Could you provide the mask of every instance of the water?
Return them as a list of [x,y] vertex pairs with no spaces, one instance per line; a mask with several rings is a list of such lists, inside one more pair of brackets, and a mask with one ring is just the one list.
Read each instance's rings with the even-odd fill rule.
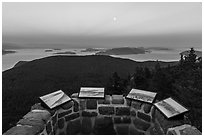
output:
[[[41,58],[56,55],[52,53],[60,52],[71,51],[77,53],[74,55],[91,55],[97,53],[95,52],[82,52],[80,51],[85,49],[68,49],[54,50],[51,52],[45,52],[46,49],[18,49],[20,50],[16,50],[15,49],[16,53],[8,54],[2,56],[2,71],[4,71],[13,67],[17,62],[22,61],[30,61],[32,60]],[[126,58],[131,59],[137,61],[145,61],[149,60],[156,61],[156,60],[163,61],[178,61],[180,58],[179,52],[183,51],[187,49],[178,49],[176,50],[171,50],[167,51],[167,50],[164,51],[154,50],[150,53],[143,54],[129,55],[111,55],[114,57]],[[67,56],[72,55],[72,56],[75,54],[66,54]]]

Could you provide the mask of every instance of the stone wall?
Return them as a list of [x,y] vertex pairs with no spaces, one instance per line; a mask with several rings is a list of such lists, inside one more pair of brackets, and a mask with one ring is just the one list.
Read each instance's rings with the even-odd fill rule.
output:
[[52,110],[47,109],[43,108],[40,104],[36,104],[32,107],[30,112],[23,117],[17,124],[17,125],[9,130],[5,134],[38,134],[42,135],[69,134],[76,134],[80,135],[95,134],[99,135],[101,134],[106,135],[104,134],[135,135],[147,135],[154,134],[152,135],[160,134],[158,135],[167,134],[201,134],[201,132],[194,127],[190,126],[190,122],[186,117],[182,118],[167,120],[155,107],[150,104],[143,103],[127,99],[121,95],[105,95],[105,99],[84,99],[78,98],[78,94],[71,95],[72,101],[66,103],[59,107]]

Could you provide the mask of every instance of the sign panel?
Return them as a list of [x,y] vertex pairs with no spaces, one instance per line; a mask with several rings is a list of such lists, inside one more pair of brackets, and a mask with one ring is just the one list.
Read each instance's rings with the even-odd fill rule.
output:
[[157,93],[153,92],[147,91],[136,89],[132,89],[126,97],[132,99],[141,101],[149,103],[152,103],[153,102],[155,97]]
[[171,118],[172,117],[188,111],[188,109],[187,109],[181,105],[171,98],[167,98],[167,99],[161,101],[154,104],[167,118]]
[[81,87],[79,95],[79,97],[83,98],[87,97],[88,98],[104,98],[104,88],[100,88],[86,87]]
[[55,92],[39,97],[50,109],[54,108],[66,102],[71,100],[71,98],[65,94],[62,90],[60,90]]

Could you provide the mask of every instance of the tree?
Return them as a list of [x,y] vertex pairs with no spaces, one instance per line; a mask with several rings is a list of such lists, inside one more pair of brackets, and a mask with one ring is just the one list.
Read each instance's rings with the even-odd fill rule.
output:
[[157,71],[161,70],[161,67],[158,60],[157,61],[155,67],[156,72]]
[[120,78],[117,73],[118,72],[114,72],[113,74],[113,78],[114,86],[113,84],[114,88],[117,88],[119,86]]
[[182,66],[184,62],[184,58],[183,54],[179,54],[182,55],[180,57],[180,61],[179,61],[181,66]]
[[144,70],[145,76],[147,79],[151,78],[151,73],[149,69],[150,68],[145,67]]
[[196,64],[196,60],[197,56],[195,53],[195,51],[193,47],[192,49],[191,47],[190,52],[186,57],[185,55],[184,65],[185,69],[191,69],[195,68]]
[[[145,74],[145,72],[145,71],[142,67],[138,67],[137,66],[136,71],[134,74],[134,81],[135,85],[134,83],[135,87],[133,88],[141,89],[145,90],[148,89],[149,85],[146,75],[150,75],[149,74]],[[146,73],[150,73],[148,72],[146,72]]]

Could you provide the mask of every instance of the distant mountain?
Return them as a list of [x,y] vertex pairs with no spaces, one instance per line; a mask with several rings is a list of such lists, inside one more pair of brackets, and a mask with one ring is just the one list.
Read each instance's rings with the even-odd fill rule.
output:
[[146,50],[142,47],[137,48],[129,47],[123,47],[119,48],[115,48],[109,49],[105,51],[102,51],[95,54],[97,55],[122,55],[137,54],[145,54]]
[[[188,56],[190,52],[190,50],[188,50],[181,52],[180,55],[182,54],[183,55]],[[195,55],[196,53],[197,57],[202,57],[202,51],[196,51],[195,49]]]
[[6,50],[2,49],[2,55],[10,54],[15,53],[16,53],[16,51],[8,50]]

